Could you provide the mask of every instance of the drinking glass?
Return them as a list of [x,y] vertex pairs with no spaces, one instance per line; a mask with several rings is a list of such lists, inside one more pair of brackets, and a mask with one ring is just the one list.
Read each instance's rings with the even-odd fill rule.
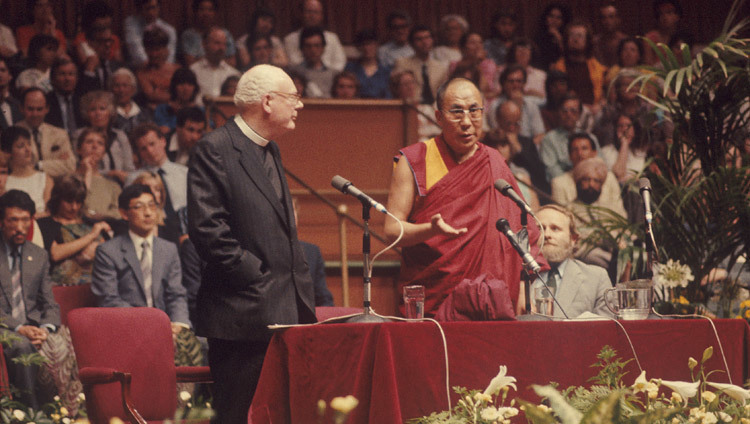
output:
[[420,285],[411,285],[409,286],[405,286],[403,290],[403,295],[405,307],[405,317],[408,319],[419,319],[424,318],[424,307],[425,293],[424,286]]

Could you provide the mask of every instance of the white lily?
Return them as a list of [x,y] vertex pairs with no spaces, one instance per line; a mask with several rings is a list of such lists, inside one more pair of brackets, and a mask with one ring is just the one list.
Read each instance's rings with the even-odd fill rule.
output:
[[694,397],[697,393],[700,382],[694,382],[690,383],[678,381],[659,380],[660,384],[665,386],[669,388],[673,391],[679,394],[684,401],[685,405],[687,403],[688,399]]
[[497,375],[493,378],[488,386],[483,393],[486,395],[494,395],[498,394],[501,389],[507,386],[511,387],[515,390],[517,390],[515,383],[517,381],[515,377],[506,376],[507,372],[507,367],[503,365],[499,367],[499,371]]
[[658,393],[658,385],[651,381],[646,379],[646,373],[644,369],[636,379],[632,387],[635,393],[644,392],[648,394],[652,399],[655,398]]
[[347,414],[357,406],[359,402],[353,395],[348,395],[345,397],[334,397],[330,403],[331,408],[342,413]]
[[725,394],[736,400],[743,402],[747,401],[750,397],[750,390],[745,389],[739,386],[731,384],[709,382],[705,382],[709,385],[715,388],[721,390]]

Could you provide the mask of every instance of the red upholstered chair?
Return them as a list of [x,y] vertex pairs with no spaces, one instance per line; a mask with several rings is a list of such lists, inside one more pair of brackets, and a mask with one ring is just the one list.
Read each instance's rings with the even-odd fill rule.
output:
[[88,416],[92,423],[107,423],[111,417],[116,416],[133,423],[159,422],[174,417],[177,404],[176,382],[210,382],[209,367],[174,367],[174,351],[170,321],[167,315],[157,308],[82,308],[71,311],[68,315],[68,320],[79,369],[79,376],[84,386]]
[[72,309],[87,307],[97,307],[97,301],[96,297],[91,290],[91,283],[71,286],[52,286],[53,295],[60,308],[60,313],[62,324],[68,326],[67,315]]

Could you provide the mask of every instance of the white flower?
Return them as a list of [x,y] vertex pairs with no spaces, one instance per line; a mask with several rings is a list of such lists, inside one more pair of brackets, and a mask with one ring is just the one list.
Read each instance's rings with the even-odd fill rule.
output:
[[750,399],[750,390],[748,390],[736,385],[720,383],[706,382],[709,385],[719,390],[723,393],[738,401],[744,402]]
[[483,393],[487,395],[494,395],[498,394],[501,389],[507,386],[513,387],[514,390],[517,390],[515,383],[517,381],[515,377],[506,376],[507,371],[507,367],[503,365],[499,367],[499,371],[497,375],[493,378],[488,386]]
[[713,392],[705,391],[701,393],[701,398],[707,402],[708,403],[709,403],[716,399],[716,395]]
[[485,395],[487,394],[477,392],[474,396],[474,399],[479,402],[483,401],[487,402],[491,402],[492,401],[492,397],[489,395]]
[[498,409],[493,406],[488,406],[490,407],[485,408],[480,412],[480,416],[483,420],[492,421],[497,420],[502,418],[502,416]]
[[654,281],[657,286],[672,288],[673,287],[686,287],[690,281],[694,281],[694,277],[690,269],[687,265],[683,265],[678,261],[674,261],[670,259],[666,264],[654,264]]
[[518,415],[519,411],[517,408],[511,407],[501,407],[497,409],[500,414],[501,414],[502,418],[510,418],[515,416]]
[[18,409],[14,409],[16,410],[13,410],[12,414],[15,419],[19,421],[23,420],[25,417],[26,416],[24,412]]
[[57,395],[55,395],[53,399],[55,402],[59,402],[60,401],[60,397]]
[[65,424],[70,424],[71,422],[70,418],[66,417],[65,417],[62,419],[62,423]]
[[[677,381],[659,380],[660,384],[661,384],[669,388],[678,394],[684,401],[686,403],[688,399],[694,397],[697,393],[700,382],[686,383],[688,382]],[[679,399],[678,402],[682,402]],[[675,397],[673,393],[673,398]]]
[[181,401],[186,402],[190,399],[191,399],[191,395],[189,392],[185,391],[181,391],[179,394],[180,399]]
[[78,395],[78,399],[80,402],[84,402],[86,399],[85,395],[83,392]]
[[725,422],[730,422],[732,421],[732,417],[728,414],[722,411],[719,411],[718,414],[720,419]]
[[357,406],[359,402],[355,397],[351,395],[347,395],[346,397],[334,397],[330,403],[331,408],[342,413],[347,414]]
[[644,369],[636,379],[632,387],[634,394],[641,392],[645,392],[650,398],[654,399],[658,394],[658,385],[650,380],[646,380],[646,373]]

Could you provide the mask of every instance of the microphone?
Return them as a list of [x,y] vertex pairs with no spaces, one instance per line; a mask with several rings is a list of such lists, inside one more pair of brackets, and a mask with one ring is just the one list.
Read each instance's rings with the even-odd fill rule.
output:
[[380,212],[386,214],[388,213],[385,207],[381,204],[370,197],[354,186],[351,182],[340,176],[337,175],[332,178],[331,184],[333,187],[345,194],[349,194],[357,198],[365,205],[371,206]]
[[529,252],[525,251],[516,240],[516,236],[510,228],[509,222],[504,218],[500,218],[496,223],[497,230],[503,233],[509,241],[515,250],[516,250],[523,260],[525,266],[529,268],[535,273],[538,273],[542,269]]
[[494,182],[494,187],[504,195],[514,201],[523,212],[533,215],[532,211],[528,204],[518,195],[510,184],[505,180],[501,178]]
[[653,217],[651,209],[651,187],[649,179],[645,177],[639,178],[639,190],[643,200],[645,212],[645,218],[646,222],[650,225],[652,222]]

